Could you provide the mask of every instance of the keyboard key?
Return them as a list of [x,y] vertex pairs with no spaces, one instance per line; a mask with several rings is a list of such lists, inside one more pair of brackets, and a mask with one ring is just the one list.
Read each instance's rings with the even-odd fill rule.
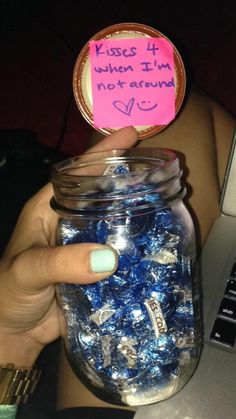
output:
[[227,283],[225,291],[225,294],[236,298],[236,280],[232,279],[230,279]]
[[233,266],[231,271],[231,275],[229,275],[233,278],[236,278],[236,261]]
[[219,318],[217,318],[213,327],[210,337],[210,339],[219,342],[228,346],[233,347],[235,342],[236,334],[236,324],[226,320]]
[[218,313],[220,315],[225,316],[233,320],[236,320],[236,300],[232,300],[228,298],[223,298],[223,299],[220,305]]

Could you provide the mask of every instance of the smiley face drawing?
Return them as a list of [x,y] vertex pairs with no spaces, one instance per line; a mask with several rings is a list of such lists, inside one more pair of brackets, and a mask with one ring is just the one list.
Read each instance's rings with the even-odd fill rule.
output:
[[137,106],[139,110],[144,111],[148,111],[148,112],[153,110],[154,109],[158,106],[157,103],[153,104],[151,104],[151,101],[142,100],[141,102],[137,102]]
[[[127,102],[125,102],[118,100],[113,101],[113,105],[116,109],[117,110],[130,117],[134,106],[135,104],[135,98],[133,97]],[[149,112],[153,110],[158,106],[157,103],[153,104],[148,100],[143,100],[136,103],[138,109],[142,111]]]

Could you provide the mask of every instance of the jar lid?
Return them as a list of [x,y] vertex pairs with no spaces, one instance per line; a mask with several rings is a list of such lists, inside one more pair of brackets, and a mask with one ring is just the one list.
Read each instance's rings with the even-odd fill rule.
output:
[[183,102],[186,86],[186,77],[183,62],[179,53],[176,48],[168,38],[160,32],[153,28],[140,23],[119,23],[104,29],[97,33],[85,44],[76,61],[73,74],[73,89],[76,102],[80,111],[89,124],[104,134],[109,134],[122,127],[133,125],[139,133],[139,139],[145,139],[163,130],[175,117]]

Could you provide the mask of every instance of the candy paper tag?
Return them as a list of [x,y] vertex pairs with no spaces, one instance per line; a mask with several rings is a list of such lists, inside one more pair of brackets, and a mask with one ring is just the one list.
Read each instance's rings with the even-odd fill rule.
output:
[[152,297],[147,300],[146,299],[144,303],[146,307],[152,323],[157,338],[168,330],[167,327],[161,308],[159,301],[153,297]]
[[165,38],[148,38],[108,39],[97,41],[90,41],[90,56],[93,105],[94,125],[98,128],[107,128],[111,127],[115,128],[132,125],[137,126],[167,125],[175,116],[175,77],[173,47],[171,43]]

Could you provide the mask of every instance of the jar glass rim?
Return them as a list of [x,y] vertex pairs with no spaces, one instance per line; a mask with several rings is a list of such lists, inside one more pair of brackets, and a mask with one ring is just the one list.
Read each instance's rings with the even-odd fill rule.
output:
[[[95,172],[88,170],[89,166],[91,167],[97,164],[101,164],[103,163],[107,165],[111,164],[128,163],[131,159],[135,159],[137,161],[142,161],[150,164],[150,166],[142,169],[145,173],[150,173],[165,169],[166,168],[173,165],[178,164],[178,157],[175,151],[169,149],[161,148],[143,147],[139,148],[135,147],[129,148],[121,148],[109,149],[91,152],[87,152],[83,154],[69,158],[52,166],[51,172],[51,176],[54,182],[58,179],[65,180],[87,177],[85,178],[97,178],[104,177],[104,173]],[[135,176],[140,172],[140,170],[134,171],[127,173],[107,173],[106,176],[114,178],[114,177]]]

